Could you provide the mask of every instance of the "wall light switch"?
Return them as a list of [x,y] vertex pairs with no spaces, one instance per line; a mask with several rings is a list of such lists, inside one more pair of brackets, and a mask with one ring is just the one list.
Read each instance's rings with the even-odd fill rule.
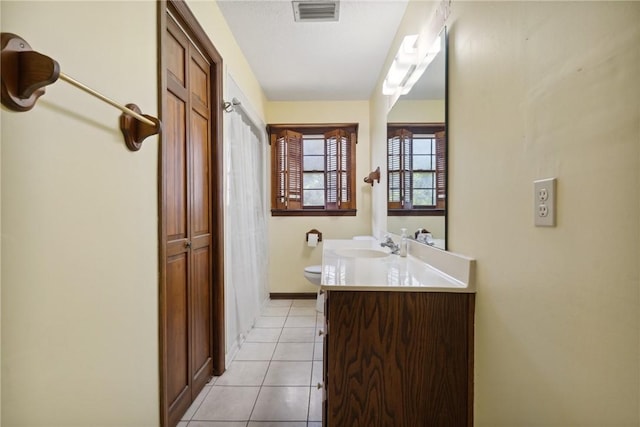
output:
[[556,191],[556,177],[534,181],[534,222],[535,226],[555,227],[556,223],[556,199],[555,195]]

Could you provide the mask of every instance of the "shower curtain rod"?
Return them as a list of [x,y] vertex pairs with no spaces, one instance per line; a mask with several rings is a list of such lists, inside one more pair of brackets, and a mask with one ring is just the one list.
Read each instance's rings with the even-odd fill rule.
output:
[[242,108],[242,104],[241,103],[238,99],[234,97],[231,102],[227,101],[223,102],[223,107],[224,111],[230,113],[236,111],[236,107],[238,107]]
[[32,50],[28,43],[18,35],[1,32],[2,59],[1,68],[2,104],[11,110],[22,112],[31,110],[37,101],[45,92],[44,87],[61,79],[124,112],[120,117],[120,128],[123,134],[127,147],[133,151],[138,151],[144,138],[160,133],[161,123],[157,118],[147,115],[143,115],[138,107],[134,104],[128,104],[124,106],[107,97],[61,72],[58,62],[51,58]]
[[223,101],[223,110],[228,113],[236,112],[236,111],[242,114],[249,121],[251,126],[255,129],[261,142],[265,141],[264,129],[264,125],[262,125],[260,120],[256,119],[256,116],[243,105],[242,102],[235,97],[233,97],[230,103],[229,101]]

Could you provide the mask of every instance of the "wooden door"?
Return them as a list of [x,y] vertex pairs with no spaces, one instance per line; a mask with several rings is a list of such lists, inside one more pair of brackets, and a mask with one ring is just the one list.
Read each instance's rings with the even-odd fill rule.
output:
[[222,326],[221,219],[222,207],[217,196],[220,192],[213,183],[221,177],[219,149],[215,147],[219,116],[211,100],[217,95],[214,63],[204,55],[174,16],[178,11],[168,8],[163,22],[165,30],[162,46],[163,63],[163,143],[161,151],[161,292],[160,296],[161,386],[162,425],[175,426],[213,374],[223,371],[224,354]]

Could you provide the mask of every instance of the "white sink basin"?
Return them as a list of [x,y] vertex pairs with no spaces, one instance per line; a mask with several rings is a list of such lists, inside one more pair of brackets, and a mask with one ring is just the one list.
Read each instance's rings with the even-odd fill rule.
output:
[[357,258],[381,258],[389,256],[389,253],[380,250],[365,248],[340,248],[335,250],[336,255],[344,257]]

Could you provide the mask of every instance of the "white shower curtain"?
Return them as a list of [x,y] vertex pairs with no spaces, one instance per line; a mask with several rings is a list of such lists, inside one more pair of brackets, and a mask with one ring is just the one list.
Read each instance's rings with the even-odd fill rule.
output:
[[236,107],[236,111],[225,113],[226,154],[226,175],[225,262],[227,342],[227,355],[236,346],[241,344],[246,334],[253,326],[267,297],[268,253],[266,210],[266,187],[266,147],[258,124],[252,123],[242,109]]

